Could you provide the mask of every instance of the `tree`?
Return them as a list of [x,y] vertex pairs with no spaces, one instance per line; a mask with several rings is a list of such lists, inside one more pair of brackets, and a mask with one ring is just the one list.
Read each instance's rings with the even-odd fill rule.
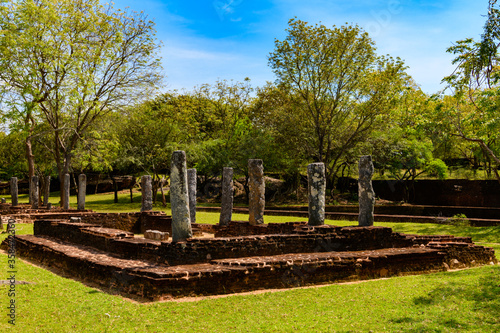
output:
[[375,55],[374,41],[359,26],[347,26],[328,28],[322,25],[311,26],[301,20],[293,19],[289,21],[288,35],[283,41],[275,40],[275,51],[270,54],[269,63],[277,77],[278,86],[286,88],[295,101],[293,111],[298,113],[299,124],[295,123],[290,126],[299,126],[303,129],[302,144],[309,158],[326,164],[328,178],[334,176],[336,166],[347,151],[355,146],[369,134],[374,123],[391,108],[391,102],[407,78],[404,72],[405,67],[401,61]]
[[242,141],[249,132],[252,126],[249,116],[253,89],[250,84],[250,80],[246,78],[244,82],[238,82],[219,80],[212,84],[204,84],[194,89],[193,96],[199,103],[199,108],[190,110],[197,112],[190,117],[198,126],[199,132],[203,134],[197,138],[204,141],[195,140],[194,152],[197,160],[195,165],[201,175],[208,179],[220,175],[224,166],[236,166],[237,155],[242,152]]
[[0,83],[5,91],[10,91],[3,97],[13,101],[25,101],[48,124],[51,131],[47,137],[52,142],[44,141],[46,147],[52,151],[60,177],[70,171],[73,153],[93,122],[110,112],[150,94],[152,89],[161,81],[160,64],[157,54],[159,48],[154,37],[154,23],[147,20],[143,14],[125,12],[113,9],[112,5],[102,6],[97,0],[20,0],[7,2],[1,8],[2,37],[0,41]]
[[26,177],[26,162],[23,158],[23,139],[19,133],[9,133],[8,135],[0,131],[0,160],[2,161],[2,165],[0,167],[0,179],[8,180],[12,177]]
[[465,140],[479,145],[486,156],[493,161],[496,166],[493,171],[500,182],[500,176],[497,170],[500,165],[500,147],[499,143],[500,119],[500,73],[498,69],[500,62],[498,51],[500,44],[500,11],[496,0],[489,0],[488,13],[482,36],[480,41],[475,41],[471,38],[459,41],[447,50],[450,53],[457,55],[453,62],[456,66],[455,72],[443,79],[454,91],[454,105],[447,108],[442,108],[443,114],[449,116],[455,126],[453,134]]

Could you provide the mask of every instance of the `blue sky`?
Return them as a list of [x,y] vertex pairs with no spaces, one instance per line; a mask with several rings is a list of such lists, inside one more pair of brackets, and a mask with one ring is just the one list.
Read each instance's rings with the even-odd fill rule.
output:
[[274,81],[275,77],[268,65],[267,57],[274,48],[274,39],[285,39],[289,19],[294,17],[312,24],[321,23],[329,27],[351,23],[358,24],[367,31],[376,43],[378,53],[402,58],[409,67],[408,72],[426,93],[434,93],[443,88],[439,81],[453,71],[452,58],[445,50],[456,41],[468,37],[479,38],[484,24],[487,10],[487,1],[456,0],[452,1],[409,1],[397,0],[377,1],[355,0],[204,0],[114,0],[114,8],[129,8],[135,11],[142,11],[156,22],[157,37],[163,44],[161,55],[166,76],[166,89],[192,90],[194,86],[206,83],[213,83],[218,79],[241,81],[248,76],[254,86],[262,86],[267,81]]

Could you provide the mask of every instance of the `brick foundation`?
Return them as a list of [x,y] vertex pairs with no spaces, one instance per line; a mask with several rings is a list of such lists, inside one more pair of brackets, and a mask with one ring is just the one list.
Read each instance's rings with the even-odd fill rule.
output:
[[[329,226],[309,227],[301,223],[293,223],[259,226],[259,235],[202,239],[193,238],[179,243],[161,242],[138,237],[130,232],[82,222],[78,223],[61,220],[36,220],[35,225],[35,235],[16,236],[16,248],[18,255],[41,263],[93,284],[98,284],[107,290],[129,296],[156,300],[188,296],[222,294],[269,288],[285,288],[324,283],[446,270],[450,268],[483,265],[497,262],[492,249],[474,245],[469,238],[446,236],[423,236],[399,234],[386,227],[341,227]],[[248,229],[241,221],[225,230]],[[204,225],[196,225],[201,229],[218,229]],[[1,245],[5,250],[8,246],[7,239]],[[269,234],[280,230],[282,233]]]

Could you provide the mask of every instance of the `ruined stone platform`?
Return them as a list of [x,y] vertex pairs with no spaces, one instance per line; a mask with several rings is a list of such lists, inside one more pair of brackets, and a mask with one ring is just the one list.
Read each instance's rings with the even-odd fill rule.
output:
[[[417,274],[497,263],[492,249],[475,245],[468,237],[403,235],[385,227],[346,227],[326,226],[310,227],[300,223],[290,223],[279,226],[261,226],[269,232],[283,231],[287,233],[210,238],[192,238],[184,242],[160,242],[139,237],[128,231],[104,227],[91,223],[77,223],[64,220],[36,220],[33,235],[16,236],[16,250],[18,256],[44,265],[64,274],[101,287],[106,291],[130,297],[152,300],[159,300],[191,296],[228,294],[263,289],[274,289],[411,274]],[[231,222],[226,230],[242,229],[242,222],[237,223]],[[0,246],[5,250],[8,246],[7,240]]]

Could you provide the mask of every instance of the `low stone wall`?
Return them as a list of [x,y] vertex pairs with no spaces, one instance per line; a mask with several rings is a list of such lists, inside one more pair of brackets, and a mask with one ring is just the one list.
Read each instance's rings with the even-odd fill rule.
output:
[[82,223],[89,223],[103,227],[117,229],[138,234],[142,233],[146,230],[155,230],[171,232],[171,217],[160,211],[135,212],[127,213],[97,213],[90,210],[82,210],[84,211],[55,209],[47,210],[42,209],[34,210],[25,205],[16,207],[6,205],[0,208],[0,215],[10,217],[19,222],[25,222],[30,223],[36,220],[42,219],[53,220],[66,220],[75,217],[80,218]]
[[[468,218],[491,219],[496,219],[500,218],[500,208],[494,207],[481,207],[459,206],[418,205],[410,205],[389,204],[385,205],[375,205],[374,210],[374,214],[385,215],[402,215],[428,217],[451,217],[458,214],[465,214]],[[358,213],[359,209],[358,205],[327,205],[324,211],[332,213]],[[308,212],[308,207],[304,205],[297,205],[295,206],[287,206],[285,211],[296,212]],[[270,214],[275,211],[284,211],[284,207],[276,206],[266,206],[266,215]],[[203,207],[200,209],[212,209],[217,210],[217,207]],[[236,210],[243,208],[234,208]]]
[[302,227],[307,225],[307,222],[296,222],[276,223],[253,225],[246,221],[231,221],[228,225],[224,226],[216,225],[215,230],[215,237],[235,237],[249,235],[256,235],[279,234],[289,234],[294,233],[297,228]]
[[[421,205],[456,206],[479,207],[500,207],[500,185],[498,181],[494,180],[465,180],[461,179],[435,180],[427,180],[416,180],[410,188],[409,201],[414,204]],[[377,197],[392,201],[403,201],[404,183],[393,180],[374,180],[373,185]],[[354,192],[354,189],[349,190]]]
[[172,236],[172,220],[171,216],[167,216],[164,212],[158,212],[148,211],[142,213],[141,217],[140,226],[140,232],[136,232],[143,234],[147,230],[157,230],[163,232],[167,232]]
[[99,225],[106,228],[112,228],[134,233],[140,233],[141,228],[140,227],[142,217],[143,218],[144,214],[136,212],[137,213],[94,213],[82,216],[81,221],[85,223],[91,223],[89,224]]
[[118,229],[129,232],[136,233],[140,233],[140,225],[142,214],[140,213],[97,213],[90,211],[62,211],[60,212],[54,212],[34,213],[30,214],[30,217],[35,220],[64,220],[72,218],[80,218],[82,223],[89,223],[93,225],[97,225],[101,227]]

